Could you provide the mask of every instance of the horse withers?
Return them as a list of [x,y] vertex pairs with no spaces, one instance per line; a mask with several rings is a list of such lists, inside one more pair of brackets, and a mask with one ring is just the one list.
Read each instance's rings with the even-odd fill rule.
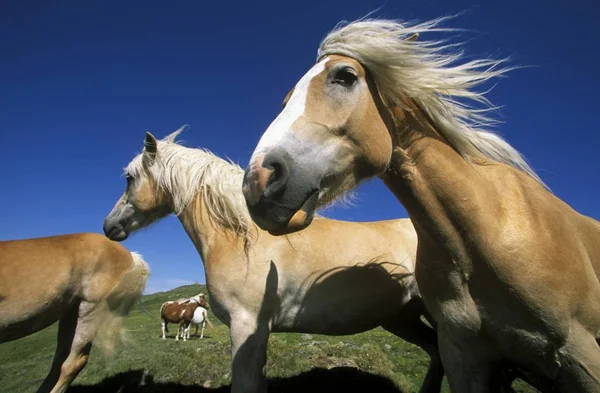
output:
[[186,341],[186,335],[194,319],[196,309],[202,307],[205,311],[208,306],[203,294],[198,294],[200,295],[185,299],[179,299],[175,301],[168,301],[162,304],[160,310],[160,314],[162,321],[161,325],[162,331],[162,339],[166,339],[166,332],[168,332],[168,323],[178,323],[178,329],[175,337],[177,341],[181,335],[184,341]]
[[63,393],[87,363],[93,340],[98,337],[103,348],[108,351],[112,349],[121,330],[122,321],[142,294],[149,272],[148,266],[139,254],[129,252],[125,247],[98,234],[84,233],[31,239],[0,242],[0,343],[15,340],[37,332],[59,320],[56,351],[50,371],[37,392]]

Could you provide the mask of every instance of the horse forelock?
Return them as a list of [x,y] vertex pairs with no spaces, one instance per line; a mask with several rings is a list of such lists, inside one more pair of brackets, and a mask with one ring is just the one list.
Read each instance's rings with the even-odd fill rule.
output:
[[453,17],[443,17],[420,23],[389,20],[364,19],[348,23],[342,22],[326,35],[318,49],[317,62],[330,55],[339,55],[355,59],[367,70],[375,82],[385,105],[389,108],[402,105],[409,96],[424,112],[436,128],[465,159],[483,156],[498,162],[505,163],[523,171],[545,186],[543,182],[519,152],[498,135],[488,130],[498,122],[490,114],[497,109],[485,96],[489,90],[475,91],[476,87],[517,68],[504,66],[508,59],[480,59],[465,61],[460,43],[450,43],[447,39],[427,41],[413,39],[425,33],[458,31],[458,29],[444,28],[440,24]]
[[138,154],[125,168],[125,172],[135,177],[146,177],[150,176],[157,186],[169,194],[172,199],[174,213],[178,216],[200,193],[207,212],[213,221],[224,228],[232,230],[242,236],[248,236],[252,225],[240,187],[243,176],[243,169],[238,165],[220,158],[208,150],[204,149],[194,149],[183,146],[176,142],[172,134],[164,139],[157,142],[157,152],[155,160],[150,164],[144,161],[142,153]]

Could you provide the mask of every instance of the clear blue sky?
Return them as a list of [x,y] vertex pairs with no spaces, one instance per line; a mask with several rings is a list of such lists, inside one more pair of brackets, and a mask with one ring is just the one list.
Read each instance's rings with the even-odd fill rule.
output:
[[[188,146],[200,146],[245,165],[259,137],[280,110],[282,98],[313,63],[319,41],[340,19],[353,20],[382,5],[377,17],[423,20],[466,10],[449,25],[473,30],[461,36],[470,40],[466,47],[469,55],[514,56],[515,63],[538,66],[513,72],[489,94],[493,102],[504,106],[499,132],[524,154],[556,194],[580,212],[599,219],[600,173],[598,111],[600,84],[600,32],[598,28],[599,2],[592,0],[573,2],[539,0],[535,1],[437,0],[375,1],[360,0],[274,1],[73,1],[3,1],[0,13],[0,128],[2,148],[0,155],[0,239],[15,239],[85,231],[102,232],[102,221],[124,189],[122,169],[141,148],[146,129],[160,137],[186,123],[192,127],[182,135]],[[141,252],[153,267],[148,292],[166,289],[188,282],[205,280],[200,258],[175,217],[170,217],[125,241],[127,248]],[[396,200],[377,179],[361,187],[356,207],[332,209],[327,215],[340,219],[362,221],[407,216]]]

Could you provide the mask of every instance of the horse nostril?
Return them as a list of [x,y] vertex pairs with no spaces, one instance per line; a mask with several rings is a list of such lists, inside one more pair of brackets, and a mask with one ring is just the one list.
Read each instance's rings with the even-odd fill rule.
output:
[[281,164],[274,162],[267,166],[267,168],[272,170],[272,172],[268,180],[267,184],[267,188],[273,183],[280,179],[283,175],[283,168]]
[[271,196],[275,195],[281,192],[285,189],[289,175],[289,170],[284,160],[274,154],[268,154],[263,162],[263,167],[271,171],[271,173],[267,181],[264,193]]

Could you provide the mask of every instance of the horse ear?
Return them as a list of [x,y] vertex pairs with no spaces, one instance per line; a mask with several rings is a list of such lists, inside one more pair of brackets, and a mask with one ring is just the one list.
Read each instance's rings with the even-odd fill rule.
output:
[[411,42],[413,42],[417,40],[419,36],[419,33],[414,33],[413,35],[406,39],[406,41]]
[[166,137],[165,140],[169,141],[170,142],[175,142],[176,137],[182,132],[188,129],[189,127],[190,126],[186,124],[181,127]]
[[295,88],[292,88],[286,95],[283,100],[282,105],[282,106],[284,109],[287,104],[287,103],[291,97],[293,93]]
[[149,132],[146,132],[144,143],[144,156],[148,157],[149,158],[153,161],[155,159],[157,151],[157,141],[155,137]]

